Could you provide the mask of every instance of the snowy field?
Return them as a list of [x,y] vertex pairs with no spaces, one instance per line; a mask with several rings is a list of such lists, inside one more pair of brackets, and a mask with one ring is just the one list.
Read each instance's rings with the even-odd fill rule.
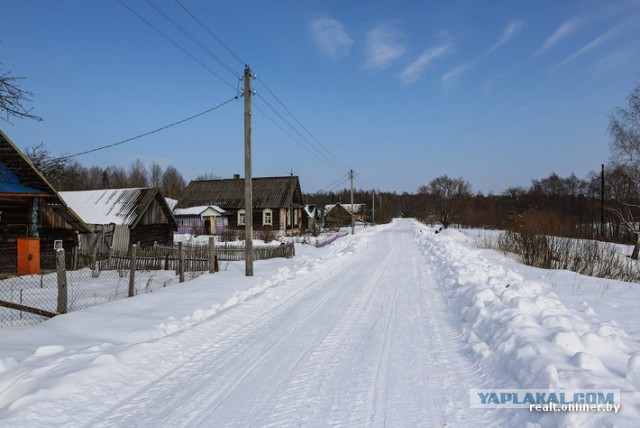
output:
[[[495,251],[478,249],[474,238],[451,229],[435,235],[429,227],[407,219],[389,225],[363,229],[324,248],[296,245],[296,257],[255,262],[255,277],[245,278],[243,262],[230,262],[221,273],[204,275],[186,284],[60,316],[38,325],[0,329],[0,426],[244,426],[401,426],[405,427],[528,426],[637,427],[640,421],[640,285],[590,278],[563,271],[547,271],[523,266]],[[621,412],[548,413],[517,409],[470,409],[470,390],[503,388],[620,389]]]

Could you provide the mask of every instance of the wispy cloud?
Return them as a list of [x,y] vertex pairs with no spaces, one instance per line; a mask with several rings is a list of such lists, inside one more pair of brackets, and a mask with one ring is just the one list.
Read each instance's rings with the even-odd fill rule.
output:
[[574,18],[567,21],[562,24],[546,39],[541,47],[534,54],[534,56],[542,53],[546,51],[555,45],[574,31],[582,24],[582,20],[579,18]]
[[448,89],[455,85],[455,84],[462,76],[465,73],[474,65],[476,61],[471,61],[469,62],[454,68],[449,71],[442,76],[440,80],[444,88]]
[[608,40],[614,36],[618,30],[612,29],[601,35],[590,42],[567,57],[559,63],[553,67],[557,67],[565,65],[577,59],[586,53],[601,46]]
[[309,30],[314,41],[318,48],[326,55],[330,57],[335,58],[346,56],[349,52],[354,42],[347,32],[344,25],[340,21],[330,18],[321,18],[313,21],[309,24]]
[[363,69],[371,69],[384,68],[394,61],[403,57],[406,52],[406,46],[402,41],[405,35],[390,24],[379,24],[369,31],[367,35],[367,41],[365,50],[366,56],[366,60]]
[[406,84],[409,84],[419,80],[425,69],[434,61],[439,58],[452,52],[453,48],[452,43],[446,42],[427,49],[412,63],[407,66],[399,75],[401,81]]
[[491,52],[497,49],[519,34],[522,30],[524,26],[524,22],[518,19],[514,19],[508,23],[499,39],[497,41],[490,49],[489,52]]
[[598,75],[605,74],[625,66],[635,58],[637,58],[638,49],[640,46],[636,45],[632,46],[628,46],[617,50],[601,58],[589,67],[589,72]]

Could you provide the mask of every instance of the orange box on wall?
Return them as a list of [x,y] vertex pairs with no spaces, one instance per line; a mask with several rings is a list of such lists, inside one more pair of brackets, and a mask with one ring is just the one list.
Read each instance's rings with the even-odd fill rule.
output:
[[21,275],[40,274],[40,240],[37,238],[17,238],[17,275]]

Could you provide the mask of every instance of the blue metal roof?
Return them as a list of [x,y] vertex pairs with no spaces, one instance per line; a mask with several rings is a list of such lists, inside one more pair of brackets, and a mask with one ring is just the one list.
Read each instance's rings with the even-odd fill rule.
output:
[[0,160],[0,193],[5,194],[29,194],[40,195],[46,192],[21,184],[19,177]]

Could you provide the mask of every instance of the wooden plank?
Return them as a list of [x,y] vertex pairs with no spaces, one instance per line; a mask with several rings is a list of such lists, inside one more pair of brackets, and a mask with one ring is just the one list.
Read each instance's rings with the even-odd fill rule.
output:
[[15,303],[6,301],[0,300],[0,306],[25,312],[31,313],[37,315],[51,318],[58,315],[57,313],[47,311]]

